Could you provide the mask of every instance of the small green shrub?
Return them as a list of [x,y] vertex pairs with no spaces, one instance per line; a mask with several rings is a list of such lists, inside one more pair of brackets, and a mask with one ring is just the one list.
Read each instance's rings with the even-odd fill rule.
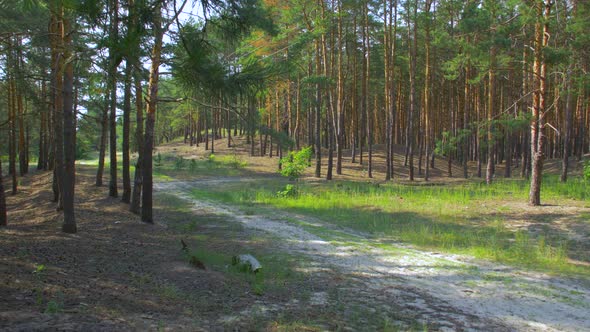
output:
[[252,285],[252,290],[255,295],[260,296],[264,295],[264,283],[262,282],[255,281]]
[[584,166],[583,174],[584,178],[586,181],[590,181],[590,160],[587,160]]
[[78,160],[83,160],[88,158],[91,151],[90,143],[84,140],[79,140],[76,142],[75,151],[75,159]]
[[181,156],[180,156],[175,160],[174,165],[175,170],[181,170],[185,168],[186,166],[186,160]]
[[238,155],[234,154],[234,155],[226,157],[224,161],[231,167],[236,169],[243,168],[247,166],[247,163],[241,159]]
[[298,191],[296,187],[291,184],[287,184],[284,189],[285,190],[279,191],[277,192],[277,196],[285,198],[294,197],[298,195]]
[[213,169],[217,167],[216,158],[216,156],[212,153],[208,155],[206,161],[207,159],[206,167],[209,169]]
[[56,301],[52,300],[48,302],[46,306],[45,313],[51,314],[55,314],[61,312],[62,310],[62,305]]
[[36,265],[35,270],[32,272],[35,274],[39,277],[41,276],[46,269],[46,266],[43,264],[38,264],[40,265]]
[[195,159],[191,159],[190,163],[189,164],[189,170],[190,172],[194,172],[196,171],[198,166],[197,165],[197,161]]
[[306,168],[310,166],[311,152],[311,147],[306,147],[298,151],[292,151],[285,157],[281,159],[282,170],[280,171],[283,176],[288,177],[292,180],[296,180],[302,175]]

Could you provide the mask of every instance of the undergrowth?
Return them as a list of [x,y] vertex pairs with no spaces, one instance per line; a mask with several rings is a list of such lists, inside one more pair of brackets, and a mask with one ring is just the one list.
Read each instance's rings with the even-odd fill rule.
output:
[[[368,233],[378,238],[396,240],[424,248],[472,255],[476,257],[552,272],[580,274],[590,274],[590,269],[573,264],[568,259],[568,239],[556,233],[534,235],[526,231],[514,231],[505,225],[519,208],[505,202],[527,202],[529,184],[523,180],[498,180],[491,186],[481,183],[472,182],[464,184],[435,186],[417,186],[397,184],[380,184],[353,182],[335,182],[327,184],[302,184],[297,195],[276,194],[281,184],[269,184],[265,186],[249,186],[230,191],[223,188],[195,190],[193,195],[251,207],[256,205],[259,211],[268,208],[304,214],[337,225]],[[558,176],[546,176],[543,181],[543,201],[568,199],[587,201],[590,195],[590,185],[581,178],[571,178],[567,184],[560,183]],[[540,217],[549,220],[558,216],[544,215]]]

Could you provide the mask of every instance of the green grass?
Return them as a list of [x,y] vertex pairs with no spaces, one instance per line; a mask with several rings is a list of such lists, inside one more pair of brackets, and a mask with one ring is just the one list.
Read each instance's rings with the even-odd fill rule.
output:
[[[243,244],[237,235],[242,229],[241,224],[234,222],[228,222],[224,216],[211,214],[195,215],[191,209],[191,204],[171,194],[158,193],[156,208],[165,208],[167,215],[167,221],[172,229],[178,232],[188,245],[189,251],[183,255],[188,265],[191,257],[198,259],[207,269],[224,273],[229,277],[248,286],[253,294],[262,295],[269,291],[275,294],[287,291],[286,285],[303,280],[303,275],[297,271],[298,267],[305,266],[308,261],[301,256],[279,252],[269,252],[265,243],[276,240],[269,237],[258,238],[250,237],[249,241],[253,244]],[[262,264],[262,269],[256,274],[244,271],[237,266],[232,265],[232,256],[251,253]],[[205,234],[199,227],[214,223],[215,229],[208,228]],[[160,289],[164,295],[175,294],[169,289]]]
[[[154,179],[161,181],[173,181],[173,180],[212,176],[238,176],[247,173],[246,167],[247,163],[241,159],[238,155],[211,155],[198,159],[187,159],[170,154],[164,153],[165,154],[157,153],[153,158],[153,173]],[[85,159],[77,160],[79,165],[98,167],[98,156],[94,154]],[[118,152],[117,163],[117,168],[120,173],[122,170],[122,154]],[[135,169],[136,159],[130,160],[130,172],[133,176]],[[109,156],[105,156],[105,175],[110,167]]]
[[[564,235],[552,234],[533,236],[524,231],[515,232],[504,226],[514,212],[501,202],[527,202],[529,183],[523,180],[498,180],[491,186],[476,182],[454,185],[428,186],[391,184],[381,185],[357,182],[334,182],[326,184],[304,184],[300,186],[300,194],[295,197],[282,197],[276,194],[284,185],[278,182],[268,182],[254,186],[238,188],[209,188],[192,192],[197,197],[204,197],[263,211],[269,209],[298,213],[317,218],[324,222],[364,232],[376,238],[397,240],[423,248],[472,255],[476,257],[557,273],[590,274],[590,269],[568,263],[568,242]],[[545,176],[542,196],[543,202],[569,199],[587,202],[590,197],[590,185],[579,178],[570,178],[567,184],[561,183],[557,176]],[[543,221],[551,221],[559,215],[542,215]]]
[[165,181],[173,179],[184,179],[211,176],[238,176],[246,173],[245,167],[248,165],[238,155],[229,155],[219,156],[211,154],[203,158],[197,159],[186,159],[169,154],[156,154],[153,159],[154,177]]
[[224,272],[233,278],[244,281],[250,285],[252,294],[261,295],[270,290],[274,292],[281,292],[287,283],[303,278],[301,274],[295,271],[295,266],[301,266],[305,261],[300,257],[282,253],[270,253],[254,249],[250,249],[251,254],[258,259],[262,266],[262,269],[256,273],[249,272],[243,269],[238,265],[232,265],[232,258],[234,255],[222,250],[209,247],[216,242],[210,238],[207,245],[199,245],[197,248],[190,250],[187,255],[187,262],[191,256],[196,258],[204,264],[208,269]]

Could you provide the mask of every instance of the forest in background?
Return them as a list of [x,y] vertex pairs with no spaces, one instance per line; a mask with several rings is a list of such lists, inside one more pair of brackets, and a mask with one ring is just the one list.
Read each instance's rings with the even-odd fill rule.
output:
[[[428,181],[436,155],[463,166],[463,177],[478,176],[492,184],[496,165],[505,164],[503,177],[531,177],[530,205],[539,205],[544,158],[562,158],[562,182],[567,180],[569,158],[580,160],[589,149],[590,123],[588,61],[589,57],[590,5],[584,1],[437,1],[431,0],[385,1],[207,1],[196,3],[185,1],[116,0],[57,1],[1,1],[0,46],[0,138],[1,170],[12,175],[11,190],[16,193],[19,179],[35,160],[38,169],[54,170],[54,200],[64,212],[64,232],[75,232],[74,203],[74,160],[98,150],[99,160],[95,184],[102,185],[104,167],[109,166],[109,196],[121,196],[145,222],[152,222],[152,150],[157,144],[182,135],[191,146],[224,137],[230,145],[234,135],[246,135],[252,154],[284,156],[287,151],[307,146],[314,147],[315,176],[332,179],[333,172],[341,175],[344,150],[350,151],[350,162],[365,164],[368,177],[372,177],[374,148],[378,146],[386,152],[386,180],[392,180],[395,169],[403,169],[410,181],[419,176]],[[406,156],[403,164],[393,164],[393,153],[401,148]],[[136,151],[135,174],[131,174],[131,153]],[[476,174],[468,174],[468,162],[476,162]],[[118,151],[122,158],[121,174],[117,174]],[[0,197],[0,212],[5,212],[4,197]],[[123,193],[118,192],[118,181],[122,181]],[[322,170],[322,158],[329,160]]]

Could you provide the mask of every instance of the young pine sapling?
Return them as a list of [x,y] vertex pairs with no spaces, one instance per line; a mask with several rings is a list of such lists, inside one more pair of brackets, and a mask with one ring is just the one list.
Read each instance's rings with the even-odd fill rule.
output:
[[281,196],[292,196],[297,194],[298,189],[298,185],[299,179],[304,172],[307,167],[311,166],[310,161],[312,152],[310,147],[306,147],[298,151],[292,151],[285,157],[281,159],[282,168],[280,172],[283,176],[287,177],[291,180],[295,180],[295,186],[289,184],[285,188],[285,190],[278,193]]

